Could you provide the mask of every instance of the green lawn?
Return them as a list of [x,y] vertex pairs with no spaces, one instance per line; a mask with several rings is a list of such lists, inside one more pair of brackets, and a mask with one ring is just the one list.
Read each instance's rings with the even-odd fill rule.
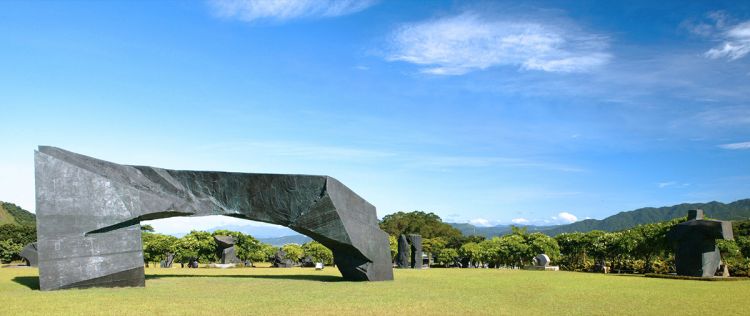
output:
[[131,288],[68,290],[45,292],[38,291],[37,270],[32,268],[1,268],[0,273],[0,295],[3,315],[42,314],[46,315],[73,314],[87,315],[92,314],[126,315],[131,314],[184,315],[236,315],[240,314],[283,315],[369,314],[382,315],[508,314],[571,315],[591,314],[596,315],[616,314],[649,315],[750,315],[750,281],[728,282],[714,282],[658,279],[639,277],[580,273],[481,269],[461,269],[395,270],[395,282],[347,282],[341,280],[339,272],[333,267],[318,272],[310,268],[275,269],[270,268],[209,269],[146,268],[146,288]]

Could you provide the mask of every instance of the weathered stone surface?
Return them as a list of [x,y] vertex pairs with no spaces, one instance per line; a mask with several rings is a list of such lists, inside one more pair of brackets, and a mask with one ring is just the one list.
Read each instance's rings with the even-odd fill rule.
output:
[[29,266],[36,267],[38,266],[38,257],[37,244],[38,243],[34,242],[33,243],[27,244],[22,250],[19,254],[22,258],[24,258]]
[[421,269],[423,264],[422,237],[416,234],[410,234],[406,237],[411,247],[411,268],[416,269]]
[[544,267],[549,266],[550,262],[550,258],[545,254],[540,254],[533,258],[533,261],[535,266]]
[[398,250],[396,259],[396,263],[398,268],[410,268],[409,258],[410,254],[410,247],[406,236],[402,234],[399,236],[398,243]]
[[286,252],[280,248],[274,255],[274,259],[272,263],[273,267],[282,268],[289,268],[294,266],[294,264],[291,259],[286,258]]
[[687,221],[676,225],[668,232],[667,237],[672,243],[675,253],[675,262],[678,275],[702,277],[713,277],[719,268],[721,261],[720,253],[716,244],[716,239],[733,240],[733,235],[732,226],[730,221],[707,220],[703,219],[703,210],[689,210]]
[[392,280],[393,276],[387,235],[379,227],[374,207],[334,178],[323,176],[234,173],[227,172],[182,171],[143,166],[121,165],[69,152],[58,148],[41,146],[35,154],[38,246],[41,290],[50,290],[73,287],[98,286],[144,286],[140,221],[177,216],[225,215],[286,226],[318,241],[333,251],[335,264],[347,280]]
[[242,263],[242,261],[236,256],[235,241],[234,237],[230,236],[214,236],[217,246],[220,257],[220,264],[231,264]]
[[173,254],[175,253],[166,253],[165,256],[166,258],[160,262],[160,267],[163,268],[171,268],[173,264],[175,255]]

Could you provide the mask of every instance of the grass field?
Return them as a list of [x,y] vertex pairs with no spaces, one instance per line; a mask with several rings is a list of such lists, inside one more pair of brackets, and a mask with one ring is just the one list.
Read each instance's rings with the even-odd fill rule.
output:
[[750,281],[728,282],[710,282],[646,278],[638,276],[624,276],[580,273],[482,269],[461,269],[395,270],[395,282],[349,282],[341,280],[339,272],[333,267],[318,272],[310,268],[275,269],[268,268],[208,269],[146,268],[146,288],[130,288],[70,290],[44,292],[38,291],[38,270],[31,268],[2,268],[0,272],[0,296],[3,315],[41,314],[45,315],[92,314],[123,315],[147,314],[168,315],[237,315],[241,314],[278,315],[422,315],[483,314],[590,315],[750,315]]

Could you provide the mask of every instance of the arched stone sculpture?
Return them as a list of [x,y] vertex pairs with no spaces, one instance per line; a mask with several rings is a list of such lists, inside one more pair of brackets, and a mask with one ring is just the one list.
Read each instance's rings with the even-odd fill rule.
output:
[[77,154],[54,147],[40,146],[35,155],[38,251],[41,290],[90,287],[145,286],[140,221],[178,216],[223,215],[282,225],[315,239],[333,251],[335,263],[345,279],[375,281],[393,279],[388,237],[378,226],[375,208],[334,178],[323,176],[263,174],[198,171],[181,171],[142,166],[121,165]]

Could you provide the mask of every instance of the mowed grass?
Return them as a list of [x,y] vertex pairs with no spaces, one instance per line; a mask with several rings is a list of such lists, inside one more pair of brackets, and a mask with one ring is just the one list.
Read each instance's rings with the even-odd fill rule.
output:
[[31,268],[0,268],[0,298],[3,315],[40,314],[44,315],[93,314],[120,315],[237,315],[241,314],[280,315],[515,315],[523,314],[556,315],[750,315],[750,281],[726,282],[692,281],[581,273],[483,269],[459,269],[395,270],[395,280],[383,282],[350,282],[342,280],[337,269],[328,267],[322,271],[306,268],[275,269],[266,268],[210,269],[146,268],[146,288],[102,288],[43,292],[38,290],[38,270]]

